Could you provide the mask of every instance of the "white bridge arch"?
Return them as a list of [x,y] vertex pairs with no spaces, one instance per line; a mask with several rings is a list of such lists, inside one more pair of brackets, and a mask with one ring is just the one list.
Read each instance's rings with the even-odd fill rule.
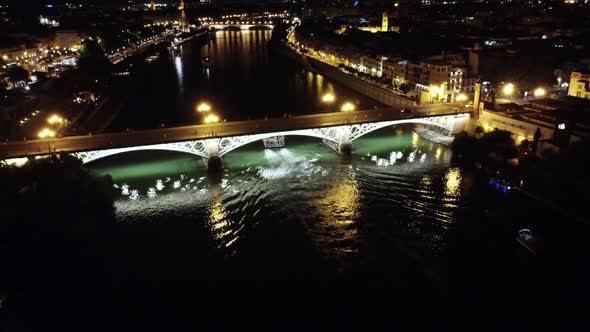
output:
[[204,158],[208,158],[213,155],[222,156],[238,148],[256,141],[278,136],[306,136],[319,138],[337,146],[346,142],[351,142],[364,135],[379,129],[394,125],[409,123],[425,124],[440,127],[452,133],[456,121],[465,119],[465,115],[451,115],[426,118],[411,118],[407,119],[327,127],[246,135],[178,142],[99,150],[71,153],[77,158],[86,163],[110,156],[133,151],[150,150],[162,150],[189,153]]

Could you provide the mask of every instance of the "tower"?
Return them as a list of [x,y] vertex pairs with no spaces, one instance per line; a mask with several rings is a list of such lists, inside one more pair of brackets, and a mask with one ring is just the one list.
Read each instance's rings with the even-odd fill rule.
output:
[[155,4],[155,0],[151,0],[150,5],[150,9],[153,11],[157,10],[156,9]]
[[178,8],[180,11],[180,13],[181,15],[179,24],[180,22],[181,31],[186,32],[188,31],[188,24],[185,12],[185,5],[184,0],[180,0],[180,3]]
[[388,12],[386,11],[383,12],[382,21],[382,27],[381,31],[383,32],[387,32],[388,30]]
[[482,86],[482,82],[478,80],[475,84],[474,98],[473,107],[473,118],[478,119],[480,114],[479,114],[481,109],[480,105],[481,99]]

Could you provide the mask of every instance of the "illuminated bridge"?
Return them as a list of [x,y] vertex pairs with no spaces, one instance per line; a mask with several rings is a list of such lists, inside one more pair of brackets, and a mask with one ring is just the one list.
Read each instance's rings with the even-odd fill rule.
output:
[[273,29],[274,25],[271,21],[259,20],[251,20],[249,21],[222,21],[212,22],[208,23],[209,28],[217,30],[223,30],[229,28],[238,28],[244,30],[248,30],[252,28],[258,28],[265,27],[263,28]]
[[221,156],[244,145],[257,141],[264,141],[266,146],[282,143],[284,136],[298,135],[318,138],[333,149],[341,153],[348,154],[352,153],[352,141],[368,133],[385,127],[407,123],[417,123],[442,128],[449,133],[463,129],[470,110],[453,108],[446,106],[416,108],[411,116],[391,108],[366,111],[325,113],[290,117],[176,127],[128,132],[78,136],[17,142],[0,143],[0,159],[6,159],[44,155],[55,153],[68,153],[80,159],[85,163],[106,157],[137,150],[163,150],[183,152],[201,157],[206,161],[208,166],[221,167]]

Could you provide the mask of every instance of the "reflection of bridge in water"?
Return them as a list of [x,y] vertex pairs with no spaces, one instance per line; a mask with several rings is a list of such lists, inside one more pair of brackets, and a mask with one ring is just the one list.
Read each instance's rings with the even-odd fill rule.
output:
[[227,20],[225,21],[209,22],[207,25],[209,28],[217,30],[222,30],[230,28],[238,28],[242,30],[248,30],[252,28],[262,28],[273,29],[274,25],[271,21],[259,20],[235,21]]
[[462,129],[470,111],[454,109],[447,106],[428,107],[416,108],[411,116],[391,108],[367,111],[326,113],[280,118],[177,127],[130,132],[68,137],[54,139],[4,143],[0,145],[0,158],[4,159],[22,157],[44,155],[55,153],[69,153],[86,163],[106,157],[132,151],[145,150],[164,150],[188,153],[204,158],[209,166],[220,167],[222,156],[237,148],[256,141],[265,141],[265,146],[282,146],[284,136],[297,135],[319,138],[326,144],[340,153],[347,154],[352,153],[352,142],[363,135],[388,126],[407,123],[415,123],[438,127],[449,133]]

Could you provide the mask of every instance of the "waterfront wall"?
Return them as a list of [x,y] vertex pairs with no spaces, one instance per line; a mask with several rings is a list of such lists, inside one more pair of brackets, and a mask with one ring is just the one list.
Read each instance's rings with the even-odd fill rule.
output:
[[306,57],[296,52],[290,48],[285,45],[281,44],[277,45],[270,46],[269,44],[269,49],[274,51],[281,55],[294,61],[298,63],[303,66],[306,70],[314,72],[317,70],[312,67],[310,63]]
[[480,114],[479,121],[486,131],[494,129],[505,130],[510,132],[516,136],[518,142],[524,139],[533,140],[536,129],[539,128],[542,134],[541,139],[548,139],[553,137],[554,128],[545,125],[532,123],[516,119],[487,110],[483,110]]
[[313,71],[317,72],[332,81],[349,88],[355,91],[389,106],[402,108],[405,107],[410,107],[415,105],[413,101],[398,95],[388,90],[364,81],[353,76],[343,72],[337,68],[306,56],[306,60],[311,64]]
[[[529,122],[502,115],[488,110],[483,110],[480,114],[479,123],[487,131],[495,129],[510,131],[515,136],[515,141],[518,145],[522,140],[527,139],[531,142],[534,138],[534,134],[537,128],[539,128],[541,132],[541,142],[536,152],[540,154],[545,150],[559,151],[559,148],[545,140],[553,138],[555,128],[546,124]],[[570,143],[578,141],[582,138],[574,134],[570,135]]]

